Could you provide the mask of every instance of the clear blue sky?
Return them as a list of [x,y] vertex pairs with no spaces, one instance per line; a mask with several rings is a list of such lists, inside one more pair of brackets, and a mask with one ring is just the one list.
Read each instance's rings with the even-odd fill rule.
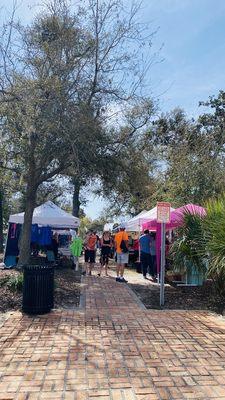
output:
[[[205,100],[211,95],[217,94],[220,89],[225,89],[225,0],[144,0],[141,11],[140,19],[150,24],[150,30],[159,29],[155,37],[153,51],[163,45],[161,56],[164,61],[151,67],[148,78],[151,83],[154,97],[160,99],[160,106],[163,111],[168,111],[177,106],[184,108],[189,116],[197,116],[200,111],[198,105],[199,100]],[[21,0],[19,9],[19,13],[24,22],[29,22],[36,9],[31,7],[41,2],[33,0]],[[85,211],[91,218],[97,218],[105,203],[97,199],[92,199],[87,206]],[[1,0],[1,6],[10,8],[11,0]]]
[[[155,50],[163,45],[161,56],[165,60],[161,63],[154,65],[150,71],[149,77],[152,83],[153,93],[156,98],[159,96],[160,106],[163,111],[169,111],[175,107],[179,106],[185,109],[188,115],[196,117],[202,110],[198,106],[199,101],[205,100],[211,95],[217,94],[220,89],[225,89],[225,0],[144,0],[142,8],[143,21],[151,21],[152,31],[159,27],[154,42],[154,48]],[[86,213],[92,217],[96,217],[102,209],[104,204],[97,199],[93,199],[86,208]]]
[[155,66],[151,71],[151,75],[155,85],[154,91],[156,95],[162,93],[160,100],[162,109],[167,111],[177,106],[184,108],[190,116],[196,116],[200,111],[198,105],[198,101],[207,99],[209,95],[216,94],[219,89],[225,89],[224,75],[225,67],[225,0],[146,0],[145,19],[152,18],[154,28],[158,26],[160,27],[155,39],[156,44],[164,43],[164,46],[161,53],[164,58],[164,62]]

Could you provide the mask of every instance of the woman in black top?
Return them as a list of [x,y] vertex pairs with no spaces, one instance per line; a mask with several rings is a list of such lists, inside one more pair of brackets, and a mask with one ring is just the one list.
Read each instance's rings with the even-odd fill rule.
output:
[[111,252],[112,242],[111,236],[109,232],[104,232],[101,241],[101,255],[100,262],[101,264],[99,276],[101,276],[102,270],[105,266],[105,275],[108,276],[108,267],[109,257]]

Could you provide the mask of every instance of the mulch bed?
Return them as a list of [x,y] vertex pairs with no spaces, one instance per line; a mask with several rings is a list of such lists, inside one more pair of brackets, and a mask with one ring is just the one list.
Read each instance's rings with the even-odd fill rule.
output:
[[[206,310],[216,312],[220,314],[224,314],[225,305],[225,301],[220,299],[216,298],[213,292],[212,283],[211,281],[207,281],[203,286],[195,287],[197,286],[189,286],[184,287],[180,286],[176,286],[168,284],[165,285],[165,304],[163,309],[172,309],[195,310]],[[158,285],[153,285],[129,284],[131,288],[137,295],[145,306],[146,308],[157,309],[161,308],[159,304],[160,293],[160,289]]]
[[0,270],[0,312],[4,312],[21,309],[22,299],[22,293],[19,291],[14,291],[9,288],[4,282],[7,277],[15,277],[19,274],[17,271],[11,270]]
[[55,271],[55,303],[54,308],[66,308],[66,309],[80,306],[79,305],[81,288],[81,274],[71,269],[60,269]]
[[[79,306],[80,294],[81,291],[80,274],[71,269],[55,269],[55,295],[54,308],[59,308],[64,309],[73,308]],[[22,298],[22,292],[17,290],[13,290],[9,288],[5,282],[6,278],[16,276],[20,273],[14,270],[0,270],[0,312],[5,312],[15,310],[21,310]]]

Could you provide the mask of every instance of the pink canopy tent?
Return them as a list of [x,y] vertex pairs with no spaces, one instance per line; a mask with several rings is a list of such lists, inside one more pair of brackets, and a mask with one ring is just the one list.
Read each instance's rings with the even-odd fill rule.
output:
[[[182,226],[184,218],[185,213],[196,214],[201,216],[205,216],[206,215],[206,211],[203,207],[196,205],[192,204],[188,204],[176,209],[173,211],[171,213],[170,223],[166,223],[166,231]],[[156,219],[146,222],[142,225],[143,230],[145,229],[149,229],[153,231],[156,231],[156,252],[157,270],[158,275],[160,271],[160,267],[161,237],[161,224],[157,222],[157,219]]]

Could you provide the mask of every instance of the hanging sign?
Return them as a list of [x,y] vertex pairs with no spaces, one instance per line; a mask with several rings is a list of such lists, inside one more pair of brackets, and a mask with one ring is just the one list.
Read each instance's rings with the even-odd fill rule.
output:
[[157,222],[160,223],[169,223],[170,221],[170,216],[171,204],[167,202],[158,202],[157,205]]

